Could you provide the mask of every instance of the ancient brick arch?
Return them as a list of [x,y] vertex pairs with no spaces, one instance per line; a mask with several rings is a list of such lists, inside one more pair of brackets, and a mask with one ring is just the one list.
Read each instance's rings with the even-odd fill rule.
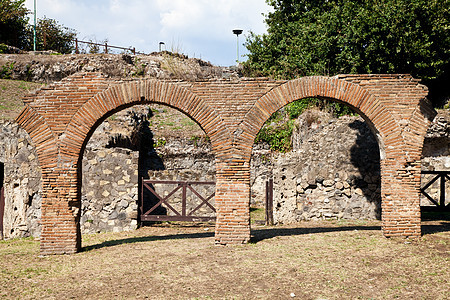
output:
[[[350,75],[341,75],[334,78],[322,77],[306,77],[290,81],[277,87],[259,99],[245,117],[240,126],[246,128],[251,137],[236,143],[243,146],[243,150],[249,155],[250,148],[244,144],[254,138],[266,120],[276,111],[285,105],[296,100],[309,97],[331,99],[350,106],[364,118],[377,138],[380,149],[382,188],[381,186],[383,231],[386,236],[402,235],[407,236],[420,236],[420,209],[419,198],[420,176],[420,161],[424,135],[427,128],[427,123],[422,113],[429,115],[434,115],[430,107],[423,102],[427,91],[417,86],[417,82],[408,76]],[[407,221],[406,216],[416,216]]]
[[427,93],[426,88],[408,75],[342,75],[335,77],[307,77],[289,81],[274,81],[265,79],[217,80],[190,82],[147,79],[120,81],[106,78],[97,73],[80,73],[72,76],[41,90],[25,99],[26,106],[17,119],[18,123],[29,133],[36,146],[43,177],[43,188],[41,250],[42,254],[71,253],[79,251],[81,239],[79,228],[81,183],[78,164],[83,145],[98,122],[119,109],[136,104],[154,102],[171,106],[183,112],[199,123],[211,140],[217,168],[216,201],[217,214],[216,229],[216,244],[246,243],[250,237],[249,212],[250,182],[250,156],[254,138],[266,119],[274,112],[288,103],[306,97],[323,97],[346,103],[361,113],[375,130],[386,153],[382,160],[383,233],[387,236],[407,236],[416,237],[420,235],[419,194],[418,189],[420,182],[420,157],[424,136],[429,122],[425,116],[434,112],[423,99]]

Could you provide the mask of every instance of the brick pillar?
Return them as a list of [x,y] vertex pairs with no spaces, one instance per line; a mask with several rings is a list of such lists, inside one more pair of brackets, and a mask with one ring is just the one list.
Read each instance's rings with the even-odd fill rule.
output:
[[395,159],[386,159],[381,162],[381,177],[382,183],[381,187],[382,199],[382,226],[383,234],[387,237],[394,237],[417,238],[421,236],[421,223],[419,190],[420,184],[420,162],[401,164],[401,158]]
[[217,175],[215,200],[216,212],[215,242],[222,245],[231,244],[238,244],[247,243],[250,239],[250,213],[249,209],[250,197],[250,169],[248,164],[240,165],[229,165],[225,163],[220,163],[216,165],[217,167]]
[[42,229],[41,234],[41,255],[58,254],[69,254],[77,252],[81,249],[81,237],[79,225],[80,207],[79,193],[76,170],[72,169],[42,169],[43,196],[41,209],[42,213],[41,222]]

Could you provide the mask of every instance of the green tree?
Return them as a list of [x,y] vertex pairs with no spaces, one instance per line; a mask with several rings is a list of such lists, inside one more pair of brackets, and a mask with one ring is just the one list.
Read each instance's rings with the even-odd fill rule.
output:
[[268,33],[262,35],[250,34],[245,44],[249,51],[248,59],[244,64],[244,71],[249,75],[260,75],[288,79],[301,76],[318,75],[333,75],[347,73],[408,73],[421,80],[430,87],[430,96],[435,105],[442,105],[450,93],[446,85],[450,82],[450,0],[268,0],[268,4],[274,7],[274,11],[266,15],[266,22],[268,26]]
[[27,43],[27,24],[29,20],[27,16],[28,12],[24,5],[25,0],[0,0],[0,43],[21,48],[25,47]]
[[53,50],[63,54],[71,53],[74,49],[74,41],[73,41],[76,37],[76,31],[67,27],[60,25],[56,20],[44,17],[44,18],[38,20],[36,27],[37,43],[37,50]]

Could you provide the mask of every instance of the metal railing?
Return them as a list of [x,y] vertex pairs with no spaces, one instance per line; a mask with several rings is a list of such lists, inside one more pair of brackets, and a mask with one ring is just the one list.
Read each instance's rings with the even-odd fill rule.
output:
[[72,40],[75,42],[75,53],[78,54],[80,53],[79,47],[79,43],[91,45],[96,46],[104,47],[104,53],[108,54],[108,49],[118,49],[122,50],[129,51],[134,54],[144,54],[146,53],[138,52],[136,51],[135,47],[127,47],[129,48],[123,47],[107,45],[109,44],[107,42],[100,44],[102,43],[98,43],[87,41],[83,41],[76,39]]

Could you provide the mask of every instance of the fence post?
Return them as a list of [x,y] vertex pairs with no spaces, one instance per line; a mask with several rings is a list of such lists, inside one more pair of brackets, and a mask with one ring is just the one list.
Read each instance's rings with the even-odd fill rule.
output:
[[135,55],[136,54],[135,47],[133,47],[132,50],[133,54]]
[[446,175],[444,172],[442,175],[441,173],[440,184],[440,206],[443,208],[445,208],[445,204],[446,188],[445,190]]
[[76,48],[75,53],[78,54],[79,54],[78,43],[78,39],[75,39],[75,46]]
[[105,44],[105,53],[108,54],[108,46],[106,41]]
[[272,225],[274,224],[273,217],[273,180],[272,178],[267,181],[266,182],[266,194],[265,213],[265,221],[266,225]]

